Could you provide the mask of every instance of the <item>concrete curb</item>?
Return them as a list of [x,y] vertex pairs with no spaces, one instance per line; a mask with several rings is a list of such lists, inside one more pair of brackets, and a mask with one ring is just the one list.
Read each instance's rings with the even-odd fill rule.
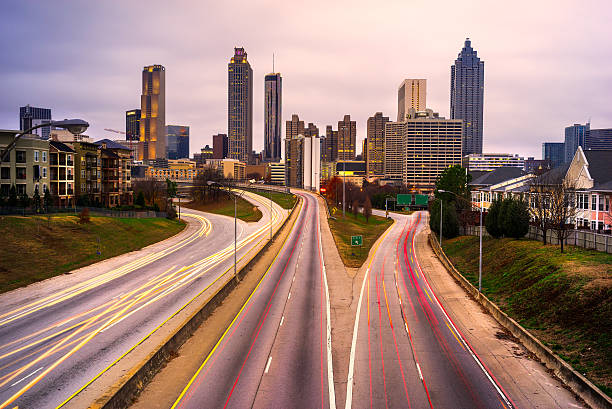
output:
[[546,367],[554,372],[557,377],[592,408],[612,408],[612,400],[592,383],[549,349],[518,323],[503,312],[500,308],[481,293],[456,269],[441,249],[438,242],[429,233],[429,242],[436,255],[453,278],[505,328],[511,332],[529,351],[533,353],[544,363]]
[[[264,245],[237,271],[237,276],[229,275],[226,280],[214,293],[210,295],[188,316],[155,347],[144,358],[127,370],[123,376],[109,388],[101,393],[89,406],[90,408],[121,409],[128,407],[161,368],[174,356],[179,348],[216,308],[236,286],[258,260],[261,253],[271,245],[271,240]],[[283,223],[274,234],[274,239],[283,231],[302,199],[298,199]],[[193,301],[197,302],[197,298]]]

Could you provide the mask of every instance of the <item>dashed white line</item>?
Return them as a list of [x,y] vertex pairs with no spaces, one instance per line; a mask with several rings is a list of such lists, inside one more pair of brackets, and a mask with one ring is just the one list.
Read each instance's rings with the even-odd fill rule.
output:
[[270,356],[267,363],[265,370],[265,374],[267,374],[269,370],[271,364],[272,358],[271,356]]
[[16,382],[9,386],[11,386],[12,387],[20,383],[28,378],[32,376],[44,368],[45,367],[41,367],[39,368],[30,374],[28,375]]
[[416,363],[417,368],[421,381],[423,381],[423,377],[419,363]]
[[282,326],[284,321],[284,316],[281,317],[280,326]]
[[288,298],[287,299],[289,300],[291,296],[291,292],[288,293]]

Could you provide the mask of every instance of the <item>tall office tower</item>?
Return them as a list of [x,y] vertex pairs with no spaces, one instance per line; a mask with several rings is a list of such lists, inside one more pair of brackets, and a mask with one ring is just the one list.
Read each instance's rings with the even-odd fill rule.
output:
[[405,121],[399,122],[389,122],[385,123],[385,135],[383,143],[384,145],[383,153],[384,157],[383,164],[383,171],[385,179],[401,181],[403,176],[404,154],[404,135],[406,126],[407,126]]
[[400,85],[398,91],[398,112],[397,121],[400,122],[405,120],[405,116],[409,109],[413,108],[417,111],[424,111],[426,108],[426,79],[405,79]]
[[594,150],[612,150],[612,127],[607,129],[590,129],[587,141],[587,149]]
[[282,78],[280,73],[272,73],[265,76],[265,97],[264,106],[265,110],[264,125],[264,160],[270,162],[276,162],[280,161],[281,155],[281,140],[282,100]]
[[584,150],[588,149],[586,143],[589,138],[590,128],[590,124],[588,123],[584,125],[580,124],[575,124],[571,126],[565,128],[564,159],[565,163],[569,163],[571,162],[578,147],[581,146]]
[[451,166],[461,164],[462,154],[462,119],[443,119],[429,109],[424,112],[412,112],[408,114],[404,132],[403,144],[404,148],[402,158],[404,162],[402,171],[403,175],[402,180],[404,185],[423,192],[431,192],[435,187],[436,179],[443,170]]
[[312,123],[308,123],[308,125],[304,130],[304,135],[307,137],[319,137],[319,130],[317,126]]
[[189,158],[189,126],[173,125],[167,125],[167,159],[178,159]]
[[227,158],[228,152],[228,138],[226,134],[218,134],[213,136],[213,159],[223,159]]
[[318,132],[314,133],[310,133],[303,138],[302,151],[302,186],[304,189],[318,192],[320,187],[321,172],[320,151],[320,139],[318,136]]
[[[367,170],[368,156],[368,139],[367,137],[363,139],[362,144],[362,153],[361,155],[362,159],[366,165],[366,170]],[[366,176],[367,174],[367,172],[366,171]]]
[[328,158],[328,162],[334,162],[338,160],[338,131],[334,131],[332,126],[328,125],[326,128],[326,142],[327,146],[326,147]]
[[140,133],[139,160],[148,161],[158,159],[166,159],[167,152],[165,114],[165,68],[161,65],[152,65],[143,67],[142,77],[141,113],[140,128]]
[[[51,122],[52,119],[51,114],[51,109],[32,107],[29,104],[24,107],[20,107],[20,130],[24,131],[34,126],[35,126]],[[32,132],[40,137],[41,139],[48,140],[50,135],[50,126],[45,126],[32,131]]]
[[338,122],[338,160],[355,160],[356,142],[356,121],[351,121],[350,115],[345,115],[343,120]]
[[364,147],[363,155],[366,160],[366,176],[383,175],[384,171],[384,152],[385,124],[389,121],[389,117],[383,116],[382,112],[378,112],[367,120],[367,142]]
[[286,122],[286,139],[295,139],[299,135],[304,135],[305,132],[304,121],[300,120],[298,114],[293,114],[292,119]]
[[141,109],[134,109],[132,110],[126,111],[126,140],[131,141],[140,141],[140,129]]
[[228,67],[228,127],[229,149],[228,155],[230,159],[235,159],[249,164],[252,152],[253,92],[253,72],[247,58],[247,54],[243,48],[234,48],[234,55],[230,60]]
[[451,69],[450,102],[450,113],[451,119],[462,119],[464,126],[462,141],[463,154],[482,153],[483,145],[483,116],[484,94],[484,62],[477,56],[477,52],[471,47],[471,42],[468,37],[463,48]]
[[305,132],[304,121],[300,120],[298,114],[293,114],[291,120],[287,121],[285,129],[286,133],[285,144],[285,181],[287,186],[298,187],[302,187],[302,171],[303,149],[303,141]]
[[565,144],[562,142],[544,142],[542,145],[542,159],[549,160],[552,168],[560,166],[565,162]]

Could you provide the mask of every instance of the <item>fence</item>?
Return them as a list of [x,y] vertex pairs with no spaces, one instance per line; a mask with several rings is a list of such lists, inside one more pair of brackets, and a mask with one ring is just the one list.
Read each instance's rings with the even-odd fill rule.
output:
[[[64,208],[58,207],[50,207],[48,214],[55,214],[61,213],[70,214],[78,214],[85,208],[89,209],[91,215],[119,218],[164,218],[167,216],[166,212],[158,212],[151,210],[125,210],[119,211],[105,208],[87,207]],[[38,212],[33,208],[7,207],[0,207],[0,215],[17,215],[21,216],[34,215],[45,215],[45,212]]]
[[[608,253],[612,253],[612,235],[601,234],[585,230],[572,230],[567,238],[564,242],[565,244]],[[534,226],[529,226],[529,231],[525,237],[535,240],[542,241],[543,237],[542,232]],[[460,233],[467,235],[479,235],[480,226],[466,226],[466,228],[460,227]],[[547,243],[559,245],[560,242],[555,231],[549,230],[547,233]],[[490,237],[485,227],[483,227],[483,237]]]

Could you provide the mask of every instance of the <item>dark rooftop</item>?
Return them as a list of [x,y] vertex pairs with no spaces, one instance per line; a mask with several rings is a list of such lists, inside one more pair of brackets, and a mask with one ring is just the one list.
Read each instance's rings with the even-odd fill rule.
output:
[[50,146],[52,146],[58,150],[58,151],[65,152],[77,152],[69,146],[61,142],[50,140],[49,142]]
[[521,168],[513,167],[500,167],[481,176],[471,181],[469,185],[476,186],[490,186],[496,184],[525,175],[525,172]]

